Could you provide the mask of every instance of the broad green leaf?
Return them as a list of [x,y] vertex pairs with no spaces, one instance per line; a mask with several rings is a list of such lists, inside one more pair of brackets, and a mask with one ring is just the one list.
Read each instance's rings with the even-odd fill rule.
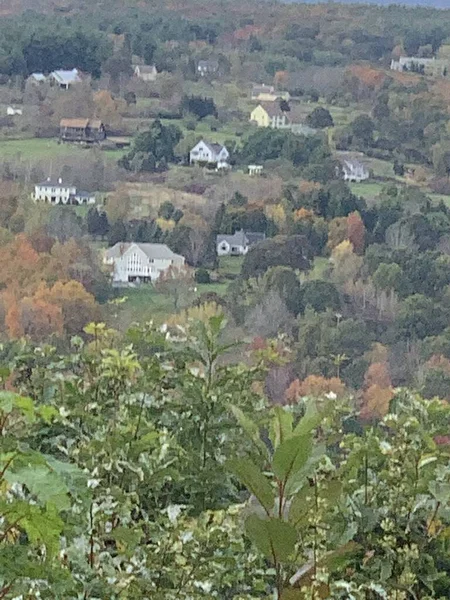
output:
[[258,467],[249,459],[245,458],[230,461],[227,463],[229,470],[235,474],[240,480],[257,499],[266,510],[268,512],[273,508],[274,502],[274,497],[272,488],[269,482]]
[[315,401],[311,400],[308,403],[305,414],[300,420],[294,430],[292,435],[304,435],[308,434],[314,430],[319,425],[326,414],[327,410],[319,411],[316,405]]
[[298,492],[302,488],[303,488],[308,479],[317,467],[317,465],[325,454],[326,448],[324,444],[319,444],[314,446],[312,452],[305,465],[290,477],[285,488],[285,495],[290,496]]
[[307,484],[292,499],[289,511],[289,521],[297,527],[303,522],[305,521],[312,506],[314,489]]
[[437,461],[437,457],[433,455],[424,455],[419,462],[418,467],[420,469],[424,467]]
[[437,481],[431,481],[429,485],[429,489],[431,493],[437,501],[441,504],[446,504],[450,499],[450,483],[441,482]]
[[297,534],[295,529],[292,525],[282,520],[273,518],[269,519],[262,519],[255,515],[250,515],[246,520],[245,525],[246,531],[249,537],[260,551],[268,558],[275,562],[281,562],[285,561],[291,556],[294,551],[297,538]]
[[30,505],[28,513],[26,517],[19,522],[25,530],[31,543],[40,544],[45,544],[48,557],[54,556],[59,551],[60,545],[60,537],[63,527],[63,522],[54,510],[43,510],[36,506]]
[[26,486],[30,492],[36,497],[42,505],[49,503],[53,504],[58,510],[64,510],[70,507],[70,502],[67,487],[61,478],[47,467],[42,465],[36,465],[23,468],[15,472],[8,472],[5,477],[9,483],[19,483]]
[[268,453],[268,449],[260,437],[260,433],[258,425],[248,417],[247,417],[241,409],[233,405],[231,405],[230,409],[232,412],[238,423],[247,434],[260,453],[267,458]]
[[273,462],[273,471],[276,477],[281,481],[286,482],[305,466],[311,455],[312,449],[312,439],[309,434],[304,436],[293,436],[281,443],[274,453]]
[[275,449],[285,440],[292,436],[293,416],[291,412],[280,406],[276,406],[273,410],[274,415],[270,425],[271,433],[270,438]]

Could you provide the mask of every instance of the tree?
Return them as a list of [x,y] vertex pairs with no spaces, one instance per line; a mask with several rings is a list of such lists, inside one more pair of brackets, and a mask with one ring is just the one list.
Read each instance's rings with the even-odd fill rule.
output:
[[183,96],[180,105],[180,109],[183,114],[189,114],[194,115],[200,119],[203,119],[210,115],[217,117],[218,113],[213,98],[204,98],[200,96]]
[[89,208],[86,218],[86,222],[87,230],[89,234],[95,236],[99,236],[102,240],[106,236],[109,230],[109,224],[107,215],[104,211],[100,211],[96,208]]
[[173,303],[173,307],[176,312],[181,308],[190,304],[193,294],[193,279],[191,271],[187,267],[177,268],[172,266],[162,272],[156,283],[156,287],[157,291],[170,297]]
[[321,129],[334,126],[334,122],[329,110],[322,107],[317,107],[309,114],[306,120],[308,125],[314,128]]
[[108,233],[108,244],[113,247],[116,243],[123,242],[127,241],[127,229],[123,221],[117,219],[111,226]]
[[319,280],[311,280],[305,282],[302,286],[302,299],[304,307],[309,306],[317,312],[323,312],[329,309],[333,311],[339,311],[341,304],[338,291],[335,285],[331,282]]
[[280,265],[302,270],[308,270],[310,266],[309,258],[310,254],[310,249],[306,239],[302,236],[292,236],[278,236],[274,238],[264,240],[249,250],[244,259],[241,271],[243,278],[253,277],[265,273],[271,267]]
[[347,238],[352,244],[355,252],[360,255],[364,253],[366,230],[363,222],[359,213],[356,211],[349,214],[347,218]]
[[158,216],[164,219],[168,220],[172,219],[175,209],[174,205],[169,201],[164,201],[160,206],[158,210]]
[[373,122],[371,118],[367,115],[360,115],[354,119],[350,126],[351,131],[356,140],[364,146],[371,146],[373,143],[373,136],[375,127]]
[[175,148],[183,136],[180,129],[174,125],[164,125],[157,119],[152,124],[149,130],[140,133],[134,138],[131,150],[124,158],[121,164],[128,169],[152,171],[156,169],[165,170],[167,163],[175,161]]

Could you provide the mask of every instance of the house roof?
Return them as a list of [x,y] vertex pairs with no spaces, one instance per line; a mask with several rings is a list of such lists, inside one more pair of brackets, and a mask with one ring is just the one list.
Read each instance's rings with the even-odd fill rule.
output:
[[200,60],[198,63],[198,67],[203,68],[212,68],[216,69],[220,66],[219,65],[218,61],[210,59],[206,60]]
[[203,143],[210,151],[216,155],[220,153],[225,147],[226,150],[225,146],[218,143],[213,143],[202,139],[196,144],[192,150],[197,147],[200,143]]
[[275,90],[273,86],[268,85],[264,84],[254,84],[252,88],[252,94],[267,93],[274,93]]
[[286,115],[289,119],[289,113],[281,110],[278,100],[273,102],[265,102],[260,104],[261,107],[266,111],[270,118],[276,117],[280,117]]
[[75,68],[71,70],[54,70],[51,74],[58,82],[62,84],[66,84],[77,83],[81,81],[80,72]]
[[359,161],[355,159],[347,159],[343,161],[343,167],[353,171],[359,170],[363,171],[367,171],[367,169],[365,165]]
[[156,72],[157,71],[155,66],[153,65],[148,65],[138,64],[140,65],[136,65],[135,70],[138,69],[139,69],[140,72],[144,74],[152,74]]
[[216,239],[216,243],[219,244],[225,241],[231,246],[250,246],[255,244],[265,239],[265,234],[258,232],[245,232],[242,230],[238,230],[233,235],[221,234],[217,235]]
[[112,259],[119,258],[132,246],[136,246],[147,255],[148,259],[164,259],[183,258],[182,256],[175,253],[165,244],[141,243],[136,243],[118,242],[112,247],[106,250],[106,257]]
[[86,198],[90,198],[95,196],[96,195],[92,192],[82,191],[77,191],[75,195],[77,196],[75,197]]
[[92,129],[99,129],[103,124],[100,119],[73,118],[63,118],[60,122],[60,127],[75,128],[85,128],[89,127]]
[[36,79],[34,80],[38,81],[42,81],[40,82],[46,81],[46,76],[42,73],[38,72],[30,74],[30,78]]
[[245,235],[248,241],[248,245],[251,246],[261,241],[265,240],[266,236],[265,233],[259,232],[245,232]]
[[73,185],[63,182],[62,178],[53,179],[49,177],[44,181],[35,185],[41,187],[43,186],[46,187],[52,186],[50,187],[63,187],[65,188],[70,187],[74,187]]

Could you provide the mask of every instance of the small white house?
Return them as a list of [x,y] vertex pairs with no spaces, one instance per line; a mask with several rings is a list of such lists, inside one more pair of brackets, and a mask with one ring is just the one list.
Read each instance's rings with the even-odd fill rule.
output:
[[190,164],[200,164],[216,166],[217,169],[225,169],[229,167],[228,158],[229,160],[229,153],[226,147],[220,144],[214,143],[210,143],[202,140],[191,149],[189,156],[189,160]]
[[200,76],[204,77],[210,75],[216,74],[219,69],[219,65],[218,61],[209,59],[210,60],[200,60],[197,65],[197,71]]
[[32,84],[39,85],[46,83],[47,79],[47,78],[44,74],[39,72],[34,72],[36,73],[33,73],[29,76],[28,81],[32,83]]
[[157,75],[157,68],[153,65],[136,65],[134,69],[134,75],[138,78],[146,82],[155,82]]
[[248,174],[251,176],[258,176],[262,174],[263,170],[263,165],[255,165],[251,164],[253,165],[248,165]]
[[49,74],[49,79],[51,84],[55,85],[61,89],[69,89],[72,85],[83,82],[80,71],[75,68],[71,70],[56,70]]
[[95,194],[83,191],[78,191],[75,186],[64,183],[62,179],[52,180],[49,178],[45,181],[36,185],[33,197],[34,201],[56,205],[80,205],[95,204],[96,200]]
[[356,160],[344,160],[342,164],[342,169],[343,177],[344,181],[355,182],[359,183],[360,182],[369,179],[370,174],[368,168],[360,162]]
[[218,256],[224,256],[228,255],[233,256],[239,256],[246,255],[250,248],[257,243],[265,239],[265,234],[257,232],[245,232],[241,230],[236,232],[232,235],[220,234],[216,236],[216,247]]
[[112,277],[113,283],[120,284],[147,282],[156,281],[160,276],[164,272],[171,267],[180,269],[184,267],[185,261],[184,257],[171,251],[167,245],[163,244],[141,243],[125,243],[119,242],[115,245],[104,252],[103,264],[112,267]]
[[23,114],[23,110],[20,108],[16,108],[12,106],[8,106],[6,110],[7,117],[8,116],[22,116]]

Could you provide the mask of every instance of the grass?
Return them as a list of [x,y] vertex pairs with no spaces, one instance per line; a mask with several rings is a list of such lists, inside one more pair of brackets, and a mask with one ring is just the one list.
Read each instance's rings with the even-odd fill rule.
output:
[[376,182],[369,182],[353,183],[349,184],[352,191],[355,195],[364,197],[366,199],[374,199],[379,195],[385,184]]
[[[90,151],[78,146],[63,144],[59,144],[55,139],[39,138],[31,138],[29,139],[5,140],[0,140],[0,160],[4,159],[19,157],[24,160],[41,159],[51,159],[63,156],[76,156]],[[103,153],[111,159],[117,160],[122,155],[123,151],[117,150],[118,151],[110,150]]]
[[238,275],[240,274],[244,258],[243,256],[223,256],[219,258],[219,266],[218,271],[219,275],[224,276],[228,274],[233,275]]

